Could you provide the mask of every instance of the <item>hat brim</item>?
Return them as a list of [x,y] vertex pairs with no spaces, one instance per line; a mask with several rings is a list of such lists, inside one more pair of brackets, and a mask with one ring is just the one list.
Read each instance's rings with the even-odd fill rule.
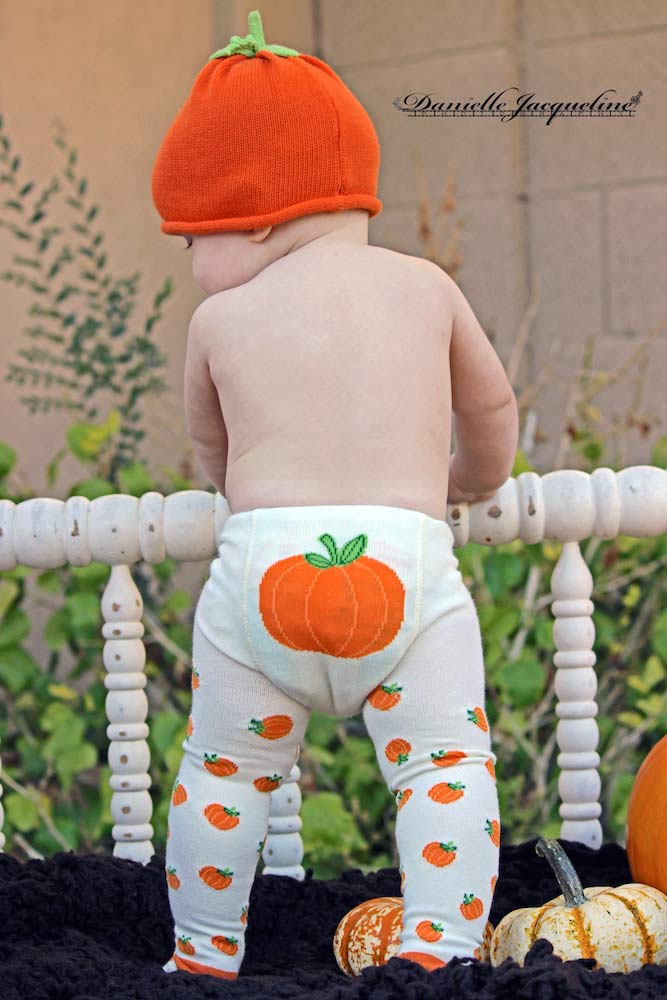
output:
[[163,233],[169,235],[196,235],[230,231],[247,231],[259,227],[279,224],[299,217],[322,212],[333,212],[356,208],[368,210],[372,219],[382,211],[382,202],[377,198],[368,194],[357,193],[316,199],[292,205],[274,212],[254,216],[198,221],[163,221],[160,228]]

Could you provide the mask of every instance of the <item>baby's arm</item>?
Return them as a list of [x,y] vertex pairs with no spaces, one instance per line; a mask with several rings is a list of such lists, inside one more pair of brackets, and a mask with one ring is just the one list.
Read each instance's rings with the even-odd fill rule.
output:
[[450,362],[452,393],[452,408],[455,415],[457,450],[450,460],[449,502],[482,500],[492,496],[510,476],[518,443],[519,424],[516,397],[500,360],[476,318],[471,307],[455,282],[448,278],[448,283],[453,321],[450,348]]
[[196,310],[191,320],[188,335],[184,375],[184,399],[186,424],[195,452],[206,475],[219,492],[224,496],[228,451],[228,438],[216,387],[210,375],[207,344],[204,334],[202,311]]

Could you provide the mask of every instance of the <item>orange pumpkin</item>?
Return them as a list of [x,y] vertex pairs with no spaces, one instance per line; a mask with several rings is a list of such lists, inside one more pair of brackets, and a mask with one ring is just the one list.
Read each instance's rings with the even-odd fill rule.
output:
[[414,932],[423,940],[430,943],[434,943],[442,938],[442,925],[429,920],[422,920],[417,925]]
[[437,752],[432,752],[431,755],[432,762],[437,766],[442,767],[452,766],[460,762],[462,759],[467,757],[467,753],[457,750],[446,751],[441,749]]
[[413,790],[411,788],[407,788],[403,790],[398,792],[396,799],[397,805],[397,813],[401,810],[413,794]]
[[218,829],[223,830],[228,830],[236,827],[239,823],[239,812],[234,806],[228,807],[218,803],[210,803],[203,811],[205,816],[210,823]]
[[667,894],[667,858],[661,845],[667,823],[667,736],[663,736],[653,747],[643,760],[638,770],[632,787],[627,809],[625,834],[626,838],[626,849],[630,870],[634,881],[654,887]]
[[237,772],[238,768],[236,764],[229,759],[220,757],[214,753],[212,754],[204,753],[204,766],[210,772],[218,776],[228,776]]
[[471,893],[463,895],[463,901],[460,905],[459,909],[463,916],[469,920],[473,920],[482,915],[484,907],[480,898]]
[[385,746],[385,756],[390,762],[400,764],[406,762],[412,749],[411,744],[403,738],[394,738]]
[[464,790],[466,786],[462,782],[458,781],[456,782],[448,782],[438,783],[432,786],[428,791],[428,796],[435,801],[444,804],[453,802],[464,796]]
[[453,842],[449,841],[445,843],[433,841],[429,843],[423,848],[422,855],[429,863],[439,867],[443,867],[450,864],[455,860],[457,847]]
[[180,880],[176,873],[176,869],[172,867],[167,867],[166,871],[167,873],[167,880],[168,884],[172,889],[176,890],[180,888],[181,884]]
[[176,785],[175,785],[172,797],[172,801],[174,805],[179,805],[187,801],[187,793],[183,784],[177,779]]
[[482,731],[487,732],[489,731],[488,722],[484,710],[478,706],[473,709],[467,711],[467,716],[468,720],[478,726]]
[[283,779],[280,775],[275,774],[272,776],[263,776],[254,780],[253,783],[256,789],[261,792],[271,792],[278,788]]
[[404,618],[405,589],[395,571],[385,563],[364,555],[369,536],[362,534],[350,540],[339,549],[331,535],[326,533],[318,537],[329,554],[329,560],[317,553],[297,554],[272,564],[263,575],[259,589],[259,610],[269,634],[280,643],[295,650],[321,652],[341,658],[359,658],[383,649],[396,637]]
[[191,938],[187,936],[181,935],[177,941],[177,948],[185,954],[191,955],[195,955],[195,949],[191,943]]
[[396,683],[388,685],[384,684],[378,685],[369,695],[367,700],[372,707],[382,711],[387,711],[399,703],[401,696],[402,686]]
[[498,820],[491,820],[487,819],[485,825],[485,830],[488,834],[494,846],[499,847],[500,845],[500,824]]
[[260,719],[252,718],[250,724],[247,728],[266,739],[272,740],[281,738],[290,733],[294,725],[292,718],[288,715],[271,715]]
[[[364,902],[350,910],[339,923],[333,939],[333,950],[339,968],[348,975],[359,975],[365,967],[384,965],[399,953],[403,913],[403,899],[399,897],[378,897]],[[442,926],[438,923],[424,918],[417,924],[415,931],[422,940],[429,943],[438,942],[442,937]],[[481,947],[475,950],[474,957],[484,961],[489,961],[489,948],[494,928],[487,920]]]
[[232,936],[216,935],[211,938],[211,943],[221,951],[232,956],[236,954],[238,950],[238,942],[236,938]]
[[214,889],[218,890],[222,890],[228,887],[233,881],[233,872],[228,868],[220,869],[213,866],[204,866],[199,871],[199,877],[208,885]]

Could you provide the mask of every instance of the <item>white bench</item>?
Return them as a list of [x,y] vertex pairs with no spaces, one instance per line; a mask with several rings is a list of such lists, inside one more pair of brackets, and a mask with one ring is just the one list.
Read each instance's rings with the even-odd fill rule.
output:
[[[12,570],[17,564],[42,569],[101,562],[112,567],[102,598],[106,700],[111,776],[114,855],[147,864],[154,852],[150,788],[144,633],[142,599],[130,573],[133,562],[159,563],[168,556],[183,562],[211,559],[217,554],[217,540],[230,510],[224,497],[204,491],[188,490],[165,496],[152,491],[139,498],[118,493],[92,500],[76,495],[65,501],[44,497],[18,503],[0,499],[0,570]],[[602,843],[597,711],[591,574],[578,544],[590,536],[608,540],[620,534],[638,537],[658,536],[667,530],[667,470],[640,464],[620,471],[600,467],[590,474],[576,470],[559,470],[542,476],[528,471],[508,480],[492,499],[472,505],[456,504],[447,506],[447,519],[458,547],[471,541],[492,546],[520,539],[532,545],[548,538],[563,543],[551,580],[555,675],[561,831],[559,836],[597,849]],[[269,831],[262,855],[264,873],[304,878],[298,779],[301,771],[296,764],[282,786],[271,794]],[[4,848],[3,811],[0,800],[0,850]]]

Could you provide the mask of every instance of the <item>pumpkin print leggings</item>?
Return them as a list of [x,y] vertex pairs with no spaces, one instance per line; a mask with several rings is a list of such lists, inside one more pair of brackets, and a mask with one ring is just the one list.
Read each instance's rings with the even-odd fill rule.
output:
[[175,930],[175,953],[162,968],[236,979],[242,964],[251,889],[267,832],[271,792],[281,784],[296,763],[312,709],[340,717],[362,713],[384,779],[397,801],[395,831],[404,906],[399,955],[434,970],[455,957],[479,957],[498,872],[500,832],[499,807],[489,725],[485,712],[485,684],[482,642],[476,607],[460,573],[448,522],[409,509],[371,504],[265,508],[229,515],[222,528],[218,553],[196,607],[193,636],[192,707],[169,810],[166,855],[166,881]]

